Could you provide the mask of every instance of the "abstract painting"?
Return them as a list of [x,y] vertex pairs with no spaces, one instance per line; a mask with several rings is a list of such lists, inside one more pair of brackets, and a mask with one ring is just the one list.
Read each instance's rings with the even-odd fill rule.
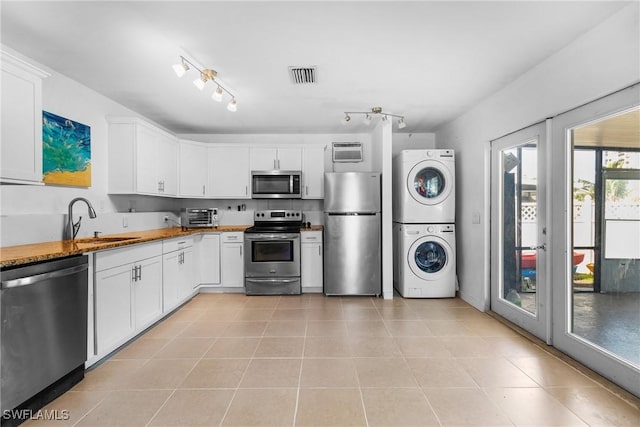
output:
[[91,187],[91,160],[90,127],[81,123],[44,111],[43,112],[43,183],[48,184],[87,187]]

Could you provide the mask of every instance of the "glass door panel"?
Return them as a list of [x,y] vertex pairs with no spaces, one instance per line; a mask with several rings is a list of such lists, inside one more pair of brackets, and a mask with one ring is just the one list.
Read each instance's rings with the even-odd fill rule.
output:
[[492,142],[492,265],[491,272],[492,310],[543,339],[547,337],[546,324],[546,313],[540,313],[544,308],[540,298],[544,295],[545,237],[544,154],[546,143],[546,123],[541,123]]
[[640,397],[640,86],[636,85],[553,118],[552,136],[555,142],[550,151],[551,181],[560,184],[552,186],[550,199],[554,207],[551,213],[550,248],[554,254],[553,275],[553,317],[552,340],[555,347]]

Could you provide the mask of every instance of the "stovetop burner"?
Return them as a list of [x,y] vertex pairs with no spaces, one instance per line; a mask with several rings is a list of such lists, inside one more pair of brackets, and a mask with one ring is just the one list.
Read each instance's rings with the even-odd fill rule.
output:
[[269,232],[280,233],[286,233],[299,232],[302,225],[302,214],[300,210],[257,210],[254,214],[254,226],[247,229],[245,233]]

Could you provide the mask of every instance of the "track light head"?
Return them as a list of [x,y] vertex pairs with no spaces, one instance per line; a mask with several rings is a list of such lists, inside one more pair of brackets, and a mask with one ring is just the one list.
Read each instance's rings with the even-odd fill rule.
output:
[[173,65],[173,69],[178,77],[180,78],[189,70],[189,66],[183,61],[179,63]]
[[346,113],[344,117],[341,121],[343,125],[346,125],[351,119],[351,117],[347,114]]
[[406,127],[406,123],[404,122],[404,118],[401,118],[398,122],[398,128],[401,129],[402,129]]
[[219,86],[218,86],[212,95],[212,99],[218,102],[221,102],[223,97],[223,91],[221,87]]
[[202,79],[202,76],[193,81],[193,84],[201,91],[204,89],[206,81]]
[[368,126],[372,121],[372,116],[368,114],[367,113],[363,119],[363,123]]
[[237,110],[237,103],[235,97],[231,99],[227,106],[227,109],[232,112],[238,111]]

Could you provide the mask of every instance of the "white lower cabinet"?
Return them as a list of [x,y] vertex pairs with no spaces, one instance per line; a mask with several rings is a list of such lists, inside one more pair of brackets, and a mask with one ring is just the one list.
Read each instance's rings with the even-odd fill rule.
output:
[[195,274],[194,249],[193,251],[194,240],[191,236],[187,238],[171,239],[163,241],[163,282],[162,312],[166,313],[172,310],[193,294],[193,290],[196,283]]
[[104,355],[123,343],[134,331],[134,323],[132,317],[132,298],[131,291],[133,274],[131,265],[125,265],[96,273],[95,288],[95,338],[97,345],[97,355]]
[[158,319],[162,313],[162,242],[154,242],[121,249],[115,249],[98,252],[95,257],[95,310],[94,314],[95,318],[94,329],[96,346],[95,353],[99,358],[112,351]]
[[196,251],[195,256],[198,264],[197,271],[198,274],[197,283],[203,286],[221,286],[220,261],[220,233],[212,234],[204,234],[196,237]]
[[323,242],[322,231],[301,231],[301,284],[302,292],[323,292]]
[[162,314],[162,258],[158,256],[137,262],[138,271],[138,275],[137,279],[133,281],[134,321],[135,330],[139,331],[154,323]]
[[221,236],[221,283],[223,287],[230,288],[244,288],[244,232],[224,232]]

